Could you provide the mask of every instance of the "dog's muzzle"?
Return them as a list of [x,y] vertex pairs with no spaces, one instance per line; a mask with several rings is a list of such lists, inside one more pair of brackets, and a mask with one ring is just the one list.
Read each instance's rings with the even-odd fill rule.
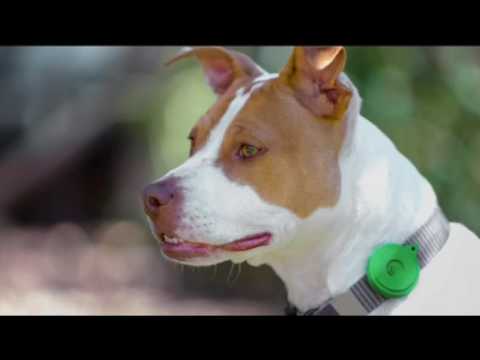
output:
[[210,259],[212,261],[225,260],[229,254],[248,251],[260,247],[269,245],[272,240],[272,234],[268,232],[263,232],[253,233],[243,237],[235,239],[230,239],[222,244],[211,244],[207,242],[199,242],[191,241],[187,238],[182,238],[178,236],[179,231],[186,228],[191,228],[195,225],[182,223],[184,200],[185,195],[180,185],[180,179],[172,176],[149,185],[143,190],[143,200],[145,212],[150,219],[151,229],[159,242],[163,253],[169,258],[177,261],[188,262],[202,258],[201,260]]

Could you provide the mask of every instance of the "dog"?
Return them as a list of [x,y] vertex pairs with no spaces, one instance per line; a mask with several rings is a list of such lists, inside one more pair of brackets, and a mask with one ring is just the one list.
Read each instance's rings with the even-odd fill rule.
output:
[[[461,223],[450,223],[443,217],[433,188],[414,166],[377,127],[360,114],[362,100],[356,88],[344,71],[347,59],[346,48],[339,46],[325,47],[294,47],[288,62],[278,74],[267,73],[245,54],[219,47],[184,48],[168,64],[187,58],[196,58],[202,66],[209,85],[217,96],[216,102],[190,131],[191,150],[189,158],[181,165],[146,187],[143,192],[144,208],[153,233],[160,244],[162,254],[171,261],[193,266],[208,266],[230,260],[235,263],[246,262],[253,266],[268,264],[284,282],[292,314],[323,314],[325,309],[333,309],[335,315],[425,315],[480,314],[480,242],[476,235]],[[423,237],[434,245],[422,245],[431,258],[421,269],[413,288],[407,295],[392,297],[374,291],[371,283],[361,285],[373,252],[384,244],[404,244],[410,239],[422,242]],[[375,305],[370,308],[360,301],[362,297]]]

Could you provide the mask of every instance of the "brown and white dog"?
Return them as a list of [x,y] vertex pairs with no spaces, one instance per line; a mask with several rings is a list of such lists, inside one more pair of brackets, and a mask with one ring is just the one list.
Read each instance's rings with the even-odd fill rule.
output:
[[[236,263],[246,261],[252,265],[269,264],[286,285],[289,301],[301,311],[306,311],[345,291],[364,275],[367,260],[374,246],[385,241],[400,243],[426,223],[437,206],[436,196],[430,184],[379,129],[360,115],[361,99],[354,85],[343,72],[346,61],[346,50],[342,47],[295,47],[287,64],[279,74],[268,74],[245,55],[219,47],[184,48],[171,62],[195,56],[203,67],[209,84],[218,96],[217,101],[192,129],[190,159],[144,189],[145,210],[164,254],[170,260],[194,266],[206,266],[230,260]],[[371,314],[480,314],[480,240],[463,225],[451,224],[450,236],[444,248],[422,272],[419,284],[411,296],[383,304]]]

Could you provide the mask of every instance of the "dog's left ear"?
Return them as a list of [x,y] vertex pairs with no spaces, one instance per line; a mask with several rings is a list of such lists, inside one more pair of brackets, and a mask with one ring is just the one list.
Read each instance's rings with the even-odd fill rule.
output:
[[246,55],[232,50],[228,50],[222,47],[209,46],[211,47],[198,47],[194,48],[186,47],[181,50],[174,58],[167,62],[167,66],[183,58],[196,57],[201,64],[208,82],[210,86],[217,95],[223,95],[228,89],[237,79],[254,78],[262,74],[260,69],[253,60]]
[[340,119],[348,106],[351,95],[351,91],[341,84],[338,79],[344,69],[346,62],[346,50],[342,47],[295,47],[288,63],[280,73],[279,80],[289,87],[292,88],[298,100],[318,117],[333,119]]

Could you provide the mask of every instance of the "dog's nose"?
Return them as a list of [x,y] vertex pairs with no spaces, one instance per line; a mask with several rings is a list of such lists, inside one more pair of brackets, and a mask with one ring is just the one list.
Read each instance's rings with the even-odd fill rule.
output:
[[165,206],[171,202],[175,198],[177,189],[177,178],[171,177],[159,182],[153,183],[145,187],[143,194],[143,198],[144,206],[149,215],[157,215],[157,214],[161,207]]

